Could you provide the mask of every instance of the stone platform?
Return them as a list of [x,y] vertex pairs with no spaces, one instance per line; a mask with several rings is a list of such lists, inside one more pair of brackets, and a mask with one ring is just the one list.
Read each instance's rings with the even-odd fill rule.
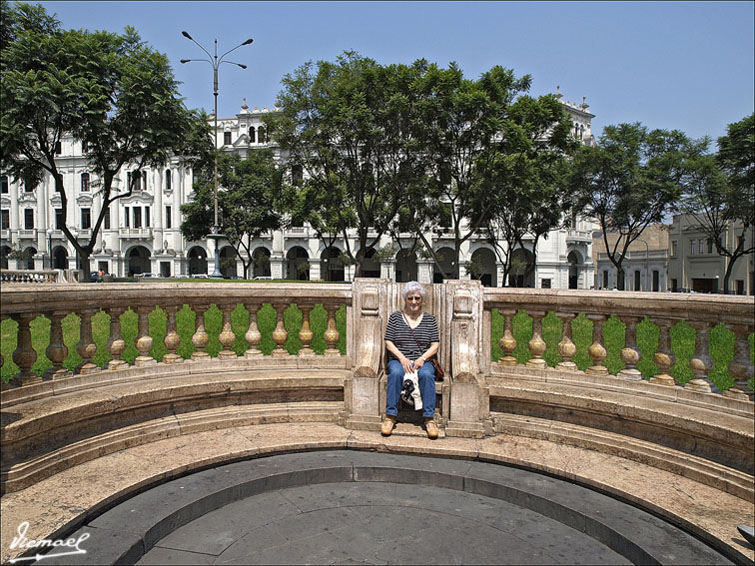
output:
[[[447,438],[434,441],[411,435],[382,438],[378,432],[347,430],[333,423],[305,423],[262,424],[193,432],[128,448],[76,465],[30,486],[2,497],[2,562],[20,554],[9,547],[20,523],[29,521],[28,538],[59,538],[89,524],[93,527],[123,511],[123,502],[144,499],[152,488],[164,491],[205,475],[204,486],[223,469],[236,469],[245,484],[254,479],[249,470],[264,470],[265,455],[292,459],[288,483],[268,483],[256,493],[280,490],[281,497],[299,497],[293,490],[326,483],[334,489],[355,488],[360,469],[375,468],[384,470],[368,480],[386,484],[395,508],[398,484],[410,484],[443,490],[441,498],[461,497],[458,505],[493,505],[490,501],[464,499],[483,497],[513,504],[510,494],[527,493],[525,511],[544,498],[559,504],[551,509],[567,509],[582,522],[564,521],[592,539],[603,529],[602,545],[627,560],[616,540],[628,541],[640,551],[657,557],[647,546],[653,537],[642,536],[645,521],[634,524],[611,524],[622,512],[603,517],[595,499],[601,497],[606,505],[621,505],[586,486],[641,508],[653,521],[660,517],[694,535],[736,563],[752,563],[754,549],[740,538],[735,525],[755,523],[752,503],[694,480],[628,459],[550,440],[503,434],[481,439]],[[124,517],[110,525],[121,540],[131,536],[140,552],[130,558],[165,563],[159,554],[145,554],[155,544],[183,526],[200,517],[226,503],[242,505],[251,493],[230,490],[183,515],[150,513],[142,533]],[[558,476],[578,485],[527,472],[538,480],[533,484],[506,483],[504,475],[523,473],[520,467]],[[561,490],[543,488],[539,483],[552,481],[571,486],[585,494],[580,498],[556,496]],[[559,523],[553,529],[562,529],[564,520],[547,511],[549,504],[541,502],[534,510]],[[441,511],[426,504],[417,520],[427,521]],[[421,463],[397,460],[399,454],[443,457],[445,459],[414,458]],[[692,559],[663,555],[661,563],[687,562]],[[481,468],[492,463],[516,465],[495,467],[495,478]],[[307,468],[332,470],[317,476],[317,472],[295,472]],[[657,548],[676,538],[669,530]],[[179,497],[167,497],[168,504],[184,501]],[[323,497],[323,492],[312,493],[311,502]],[[586,551],[587,561],[594,561],[597,555]],[[181,563],[186,556],[176,554],[175,560]],[[390,560],[375,554],[376,562]],[[723,561],[710,555],[705,561]],[[611,554],[606,554],[604,560],[612,562]],[[627,559],[637,561],[641,553]],[[374,520],[386,521],[384,514]],[[374,497],[386,497],[375,491]],[[112,556],[112,564],[121,556]]]

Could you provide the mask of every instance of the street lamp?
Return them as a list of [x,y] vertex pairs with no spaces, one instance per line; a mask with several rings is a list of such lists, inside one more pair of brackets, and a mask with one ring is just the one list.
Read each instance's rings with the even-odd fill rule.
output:
[[219,232],[218,209],[218,167],[217,156],[218,144],[217,140],[218,130],[218,72],[219,66],[223,63],[228,63],[246,69],[246,65],[230,61],[224,61],[223,58],[234,50],[246,45],[250,45],[254,40],[250,38],[218,57],[218,42],[215,38],[214,45],[214,55],[212,55],[204,47],[191,37],[188,32],[182,30],[182,35],[196,44],[206,53],[209,59],[183,59],[179,61],[183,64],[200,61],[209,63],[213,69],[214,118],[214,134],[215,152],[214,175],[214,223],[212,227],[212,232],[208,237],[215,240],[215,249],[214,270],[212,277],[218,278],[222,277],[219,266],[218,240],[223,237]]
[[645,244],[646,249],[645,262],[645,283],[646,291],[650,291],[650,285],[648,281],[649,273],[648,260],[649,252],[649,248],[648,244],[646,240],[639,240]]
[[[77,245],[75,245],[74,244],[76,262],[75,265],[77,273],[77,277],[80,278],[79,269],[79,254]],[[78,236],[79,234],[77,230],[73,229],[72,231],[71,229],[71,234],[76,242],[76,244],[78,244]]]
[[46,231],[46,232],[48,239],[48,245],[49,265],[49,269],[53,269],[52,245],[52,239],[53,229],[49,227]]

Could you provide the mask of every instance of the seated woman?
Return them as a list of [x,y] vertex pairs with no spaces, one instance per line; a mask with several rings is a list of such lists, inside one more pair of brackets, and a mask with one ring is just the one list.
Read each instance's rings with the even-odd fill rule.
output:
[[380,431],[385,437],[391,434],[395,425],[398,412],[398,405],[405,373],[417,372],[425,422],[425,429],[429,439],[436,439],[439,433],[434,417],[436,400],[434,367],[427,360],[437,353],[439,346],[439,333],[437,323],[433,315],[422,311],[425,290],[417,281],[407,282],[403,289],[404,307],[403,311],[396,311],[390,315],[385,336],[385,342],[388,353],[386,417]]

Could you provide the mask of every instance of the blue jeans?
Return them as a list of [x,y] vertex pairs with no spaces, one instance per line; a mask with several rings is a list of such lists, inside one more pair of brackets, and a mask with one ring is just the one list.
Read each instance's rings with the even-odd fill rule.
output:
[[[387,363],[387,392],[386,415],[397,416],[398,412],[398,405],[400,397],[403,380],[405,372],[401,364],[398,360],[392,359]],[[426,363],[419,369],[418,378],[423,407],[423,417],[428,418],[433,418],[434,416],[436,401],[435,384],[435,371],[432,363]]]

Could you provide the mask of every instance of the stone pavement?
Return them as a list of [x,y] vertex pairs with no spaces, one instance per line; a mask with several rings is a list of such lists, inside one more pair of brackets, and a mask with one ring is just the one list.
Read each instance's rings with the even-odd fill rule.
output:
[[[420,562],[422,553],[435,549],[453,552],[452,538],[435,538],[428,526],[441,523],[441,534],[458,524],[459,549],[475,529],[496,535],[522,553],[517,561],[495,545],[483,547],[479,540],[468,549],[475,558],[467,561],[577,563],[573,549],[584,548],[583,562],[620,562],[610,532],[645,552],[643,539],[646,520],[611,526],[601,535],[600,507],[591,504],[600,496],[605,504],[638,511],[592,490],[508,466],[493,466],[496,483],[506,474],[525,473],[544,481],[557,481],[570,488],[547,490],[551,502],[558,494],[564,494],[554,510],[590,502],[577,514],[588,522],[564,532],[564,525],[575,526],[571,519],[555,517],[540,499],[544,491],[528,481],[528,505],[482,488],[464,478],[484,477],[486,462],[516,464],[599,488],[669,518],[742,564],[753,560],[752,548],[740,538],[735,525],[753,522],[753,504],[676,474],[665,472],[632,460],[540,439],[498,435],[480,440],[445,438],[434,442],[418,436],[381,437],[377,432],[349,431],[330,422],[254,425],[184,435],[137,446],[72,467],[24,490],[2,496],[2,562],[19,554],[8,547],[21,521],[29,521],[29,537],[65,537],[78,527],[110,529],[116,543],[135,536],[145,563],[184,563],[193,551],[201,561],[231,553],[224,558],[245,562],[250,545],[272,562],[280,551],[292,559],[307,548],[315,552],[314,540],[323,544],[316,552],[328,552],[337,547],[361,552],[349,558],[337,553],[334,560],[359,562],[362,555],[375,563],[408,561],[409,554],[389,555],[392,550],[404,553],[404,543],[416,542]],[[181,503],[181,496],[156,498],[156,491],[145,491],[129,500],[126,498],[144,489],[177,490],[175,481],[207,485],[218,470],[235,470],[240,480],[228,485],[221,496],[196,500],[213,503],[191,507],[190,515],[170,514],[160,520],[159,512],[141,514],[145,517],[142,532],[134,524],[135,512],[118,518],[125,506],[139,501]],[[390,525],[383,541],[379,527],[372,547],[364,541],[364,523],[352,518],[336,522],[350,528],[349,543],[339,546],[346,533],[340,527],[327,536],[310,536],[306,546],[294,534],[328,522],[336,506],[306,509],[298,501],[305,493],[310,504],[334,499],[353,502],[340,511],[353,514],[354,500],[375,498],[385,504],[362,506],[374,525]],[[191,538],[191,529],[206,529],[204,522],[224,516],[214,509],[229,503],[225,521],[233,523],[246,515],[242,510],[258,506],[270,516],[265,524],[250,520],[243,529],[215,531],[216,546],[228,543],[217,555],[180,545]],[[265,471],[266,462],[289,458],[288,483],[278,484],[259,475],[256,485],[250,478]],[[362,484],[354,478],[359,465],[393,470],[370,478],[375,484]],[[269,510],[278,507],[270,502],[279,497],[289,502],[280,508],[301,511],[284,521]],[[343,448],[350,457],[338,456],[344,465],[325,466],[329,471],[317,477],[318,463],[336,457]],[[396,463],[397,454],[428,454],[445,458],[417,458],[421,464]],[[544,527],[541,534],[527,532],[528,513],[537,512]],[[411,542],[389,536],[409,532],[412,526],[423,525]],[[297,476],[295,471],[309,460],[315,475]],[[423,497],[408,506],[405,491],[409,486]],[[454,477],[463,484],[443,485],[431,478]],[[421,469],[422,477],[407,480],[406,469]],[[661,563],[686,563],[692,558],[666,557]],[[678,540],[678,529],[655,541]],[[671,526],[646,513],[644,515],[659,523],[660,533]],[[453,514],[436,502],[454,502]],[[471,509],[497,509],[487,514],[472,513]],[[561,538],[568,542],[555,549],[551,543]],[[623,511],[609,514],[614,521],[626,515]],[[247,460],[271,454],[292,453],[277,457]],[[204,469],[198,473],[174,480],[178,475]],[[569,499],[574,489],[582,490],[580,497]],[[165,553],[168,547],[178,553],[171,559]],[[250,493],[239,492],[237,485],[246,485]],[[508,483],[504,493],[519,492]],[[307,450],[327,450],[324,452],[300,453]],[[44,559],[43,564],[53,564],[53,559]],[[704,562],[723,561],[707,557]]]

